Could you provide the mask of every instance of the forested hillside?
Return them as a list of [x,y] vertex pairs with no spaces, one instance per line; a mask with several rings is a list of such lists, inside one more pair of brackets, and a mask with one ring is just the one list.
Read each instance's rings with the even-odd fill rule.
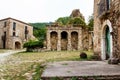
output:
[[33,26],[33,34],[38,40],[43,41],[45,40],[46,36],[46,25],[49,23],[30,23],[31,26]]
[[32,25],[34,29],[38,28],[36,29],[41,28],[45,28],[47,26],[45,25],[49,23],[30,23],[31,27]]

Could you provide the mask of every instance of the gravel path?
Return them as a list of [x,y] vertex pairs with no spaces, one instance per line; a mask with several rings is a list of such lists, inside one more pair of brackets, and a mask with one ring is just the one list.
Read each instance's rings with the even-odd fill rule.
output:
[[5,52],[0,54],[0,63],[5,62],[3,61],[7,58],[5,57],[8,56],[12,54],[15,54],[16,53],[25,51],[25,49],[21,50],[8,50]]

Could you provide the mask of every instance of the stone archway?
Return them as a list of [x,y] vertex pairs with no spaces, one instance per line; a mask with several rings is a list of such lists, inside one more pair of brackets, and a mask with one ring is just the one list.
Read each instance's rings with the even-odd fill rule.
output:
[[57,50],[57,46],[58,36],[57,32],[54,31],[50,33],[50,37],[51,45],[51,49],[52,51]]
[[57,32],[54,31],[50,33],[50,37],[51,45],[51,50],[54,50],[52,51],[57,50],[57,46],[58,36]]
[[17,41],[16,43],[15,41],[15,49],[21,49],[21,43]]
[[61,50],[67,50],[68,40],[68,33],[64,31],[62,32],[61,33]]
[[102,32],[101,36],[102,34],[101,41],[102,41],[101,44],[101,56],[102,60],[105,60],[109,58],[112,58],[113,47],[112,40],[112,35],[109,33],[112,33],[112,28],[111,24],[109,20],[106,20],[103,25]]
[[71,34],[71,49],[74,50],[78,50],[78,33],[75,31],[74,30]]

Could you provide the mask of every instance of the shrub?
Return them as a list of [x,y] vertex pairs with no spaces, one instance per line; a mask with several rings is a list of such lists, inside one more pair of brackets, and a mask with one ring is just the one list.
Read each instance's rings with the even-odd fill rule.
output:
[[83,59],[87,59],[87,54],[85,52],[81,52],[80,54],[80,58]]
[[23,47],[28,49],[27,50],[27,51],[31,51],[36,48],[42,48],[43,46],[43,42],[41,41],[35,41],[31,40],[29,41],[25,43],[24,43]]

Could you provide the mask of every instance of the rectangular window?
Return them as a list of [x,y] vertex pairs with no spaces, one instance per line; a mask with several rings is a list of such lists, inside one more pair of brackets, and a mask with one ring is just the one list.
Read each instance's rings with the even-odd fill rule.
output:
[[27,31],[27,26],[25,26],[25,39],[27,39],[28,29]]
[[4,32],[3,39],[3,47],[5,50],[6,46],[6,32]]
[[4,27],[8,26],[7,25],[7,22],[4,22]]
[[27,26],[25,26],[25,34],[27,34]]
[[16,24],[17,23],[13,22],[13,30],[16,30]]
[[111,0],[106,0],[107,6],[107,10],[111,9],[110,8],[110,4]]
[[16,36],[16,34],[17,33],[13,32],[13,36]]

